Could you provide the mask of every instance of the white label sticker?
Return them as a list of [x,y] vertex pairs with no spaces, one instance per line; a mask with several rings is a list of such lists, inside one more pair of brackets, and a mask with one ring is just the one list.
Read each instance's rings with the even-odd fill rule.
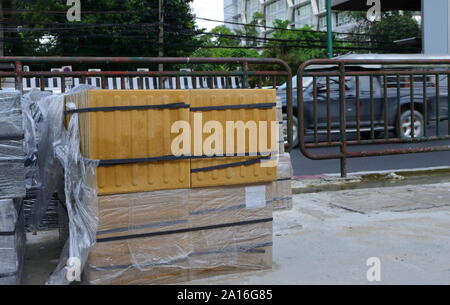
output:
[[246,209],[257,209],[266,207],[266,186],[252,186],[250,187],[246,187],[245,192],[246,192],[245,197]]

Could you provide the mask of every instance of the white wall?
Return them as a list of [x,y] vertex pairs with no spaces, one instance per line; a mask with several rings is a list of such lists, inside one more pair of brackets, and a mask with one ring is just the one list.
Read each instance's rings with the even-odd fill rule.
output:
[[422,0],[422,14],[423,36],[423,47],[424,53],[428,55],[445,54],[450,54],[450,25],[449,21],[450,11],[450,0]]

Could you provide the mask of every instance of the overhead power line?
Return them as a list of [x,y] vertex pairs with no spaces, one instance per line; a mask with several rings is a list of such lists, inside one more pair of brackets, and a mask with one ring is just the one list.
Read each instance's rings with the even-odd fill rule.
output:
[[[127,28],[123,31],[132,32],[140,32],[145,33],[150,32],[154,32],[156,27],[160,25],[157,21],[156,23],[134,24],[85,24],[74,26],[70,25],[62,27],[51,27],[47,28],[33,27],[5,27],[5,32],[37,32],[66,33],[75,30],[79,31],[82,30],[90,30],[98,28],[110,28],[114,27]],[[190,29],[175,27],[173,25],[165,23],[165,26],[173,28],[174,30],[167,33],[192,36],[207,35],[223,38],[243,40],[250,40],[262,42],[290,42],[295,43],[300,41],[317,42],[325,42],[325,39],[289,39],[271,38],[255,36],[232,34],[227,34],[208,32]],[[365,44],[370,44],[370,42],[368,41],[338,40],[342,43]]]
[[[327,33],[324,31],[320,31],[304,29],[289,29],[271,26],[256,24],[236,22],[194,16],[194,19],[226,24],[229,24],[259,28],[290,31],[313,32],[318,32]],[[132,14],[145,15],[149,15],[151,12],[158,13],[158,8],[147,8],[144,10],[95,10],[84,10],[80,13],[85,14],[93,14],[116,15],[127,15]],[[4,9],[4,12],[8,14],[59,14],[64,15],[68,13],[63,10],[51,10],[47,11],[41,10],[17,9],[8,8],[10,9]],[[360,33],[338,32],[333,32],[333,34],[340,35],[363,36],[369,37],[370,36],[378,36],[380,35],[366,34]],[[177,15],[179,12],[171,12],[170,15]]]
[[[305,32],[323,33],[325,34],[328,32],[315,30],[301,29],[291,29],[276,27],[257,24],[252,24],[235,22],[220,20],[213,19],[200,17],[195,17],[195,19],[221,23],[228,24],[253,27],[269,29],[280,30],[290,31]],[[377,35],[359,33],[337,32],[333,32],[333,34],[341,35],[345,35],[366,36],[379,36]]]

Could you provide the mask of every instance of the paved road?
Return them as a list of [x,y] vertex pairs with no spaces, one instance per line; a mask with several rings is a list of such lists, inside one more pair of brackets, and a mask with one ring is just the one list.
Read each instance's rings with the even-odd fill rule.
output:
[[[444,152],[424,153],[416,154],[388,156],[348,159],[348,172],[380,171],[389,170],[410,169],[436,167],[450,166],[450,151]],[[315,161],[304,157],[298,147],[291,152],[292,161],[294,169],[294,176],[309,176],[325,174],[335,174],[340,173],[340,160],[329,160]],[[429,142],[411,144],[401,144],[358,146],[350,147],[350,151],[359,151],[393,149],[413,147],[421,147],[450,145],[450,140],[445,141]],[[340,152],[338,148],[325,148],[312,150],[310,151],[316,154],[327,154]],[[441,135],[448,134],[448,122],[443,120],[440,124]],[[429,136],[436,134],[436,127],[430,126],[427,130]],[[333,135],[333,141],[339,141],[339,135]],[[349,140],[355,140],[355,135],[348,135]],[[313,138],[311,137],[306,140],[312,142]],[[324,139],[319,141],[326,141],[325,137]]]
[[[349,159],[348,162],[348,172],[375,171],[386,170],[409,169],[435,167],[450,166],[450,151],[438,152],[403,155]],[[340,173],[340,160],[332,160],[316,161],[308,159],[301,154],[297,147],[291,154],[295,176],[305,176],[325,174]],[[407,145],[393,144],[395,145],[359,146],[353,147],[351,151],[358,151],[372,149],[376,150],[385,149],[397,149],[399,148],[412,147]],[[419,143],[411,146],[418,147],[423,147],[439,145],[450,145],[450,140],[444,141],[423,143]],[[312,151],[319,154],[328,153],[333,153],[337,151],[333,148],[325,148]]]

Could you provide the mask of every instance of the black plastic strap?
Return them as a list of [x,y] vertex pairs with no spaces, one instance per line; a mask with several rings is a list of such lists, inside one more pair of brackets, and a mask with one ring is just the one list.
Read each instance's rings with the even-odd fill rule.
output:
[[264,160],[270,160],[272,156],[268,156],[266,157],[261,157],[253,159],[240,162],[231,163],[208,167],[204,168],[193,169],[192,168],[191,173],[197,173],[215,170],[230,168],[235,167],[244,166],[248,166],[256,164],[261,162]]
[[101,167],[120,165],[143,163],[157,162],[170,161],[187,160],[191,158],[190,156],[181,156],[177,157],[177,156],[170,155],[168,156],[153,157],[147,158],[122,159],[106,160],[100,160],[98,166]]
[[276,103],[260,103],[258,104],[251,104],[233,105],[215,106],[195,107],[191,107],[190,110],[192,112],[206,111],[223,110],[230,110],[251,109],[271,109],[276,106]]
[[21,158],[17,158],[13,159],[6,159],[0,160],[0,163],[4,164],[7,163],[25,163],[26,161],[26,159],[25,158],[19,159]]
[[0,141],[19,141],[24,139],[24,135],[16,135],[12,136],[0,136]]
[[5,278],[15,276],[19,273],[16,271],[17,272],[2,273],[0,274],[0,278]]
[[16,231],[13,231],[9,232],[0,232],[0,236],[14,236],[16,233]]
[[132,239],[152,237],[159,236],[179,234],[183,233],[196,232],[200,231],[217,229],[231,227],[248,225],[262,223],[272,222],[274,218],[267,218],[265,219],[261,219],[241,222],[221,224],[208,226],[175,230],[138,234],[123,236],[105,238],[97,239],[97,243],[104,242],[108,242],[125,240]]
[[143,158],[135,158],[117,159],[103,160],[99,160],[99,167],[103,167],[121,165],[125,165],[143,163],[157,162],[172,161],[176,161],[196,159],[208,159],[221,158],[242,157],[246,157],[261,156],[261,153],[247,153],[245,154],[224,155],[204,156],[206,155],[200,156],[192,156],[188,155],[184,156],[176,156],[172,155],[155,157]]
[[[199,156],[194,156],[196,155],[189,157],[192,159],[204,159],[223,158],[244,157],[259,157],[263,156],[261,152],[256,152],[258,153],[242,153],[236,154],[238,153],[232,154],[221,155],[205,156],[207,155]],[[270,151],[269,154],[271,154]]]
[[84,108],[69,110],[65,111],[65,114],[81,113],[98,112],[124,111],[141,110],[154,110],[177,109],[184,109],[189,108],[189,105],[185,103],[171,103],[173,104],[150,105],[125,106],[102,107],[98,107]]
[[290,181],[293,179],[291,178],[280,178],[282,179],[278,179],[276,180],[280,182],[283,181]]

